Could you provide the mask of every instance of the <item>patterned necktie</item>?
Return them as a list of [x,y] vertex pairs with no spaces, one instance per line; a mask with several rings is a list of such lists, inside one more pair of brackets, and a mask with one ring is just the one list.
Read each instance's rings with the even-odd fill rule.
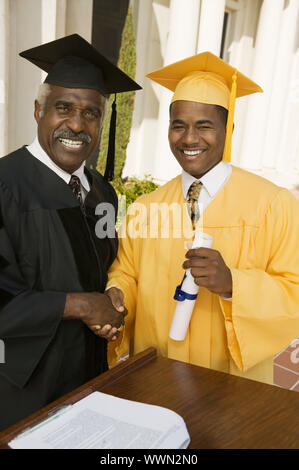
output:
[[191,219],[193,230],[195,230],[196,226],[196,224],[200,216],[198,202],[198,198],[202,187],[202,183],[200,182],[194,181],[189,188],[187,195],[187,199],[188,211]]
[[72,175],[70,181],[69,180],[69,185],[80,204],[81,206],[82,204],[82,200],[81,185],[79,177],[75,175]]

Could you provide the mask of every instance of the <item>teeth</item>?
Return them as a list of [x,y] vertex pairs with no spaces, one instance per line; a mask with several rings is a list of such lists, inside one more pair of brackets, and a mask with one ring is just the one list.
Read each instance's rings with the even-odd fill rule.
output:
[[64,145],[70,148],[78,148],[82,146],[84,142],[80,141],[60,138],[59,141]]
[[198,154],[203,152],[201,151],[203,150],[199,150],[191,151],[183,150],[183,153],[189,156],[193,156]]

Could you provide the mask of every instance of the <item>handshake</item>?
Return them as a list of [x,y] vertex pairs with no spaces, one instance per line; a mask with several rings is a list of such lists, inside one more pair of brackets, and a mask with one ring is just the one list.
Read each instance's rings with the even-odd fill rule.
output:
[[97,292],[85,293],[68,293],[66,296],[66,302],[63,316],[63,320],[78,319],[84,322],[95,334],[104,338],[110,341],[114,341],[119,336],[124,324],[124,318],[128,312],[124,305],[124,300],[122,291],[116,287],[112,287],[103,294]]

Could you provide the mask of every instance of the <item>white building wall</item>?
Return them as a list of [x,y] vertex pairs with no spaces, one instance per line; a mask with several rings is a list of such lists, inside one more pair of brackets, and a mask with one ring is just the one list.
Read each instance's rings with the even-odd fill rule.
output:
[[[225,8],[229,14],[228,32],[225,43],[224,60],[234,65],[247,76],[251,76],[253,65],[255,40],[258,23],[261,0],[252,0],[249,2],[246,0],[239,0],[237,4],[231,4],[231,8]],[[236,100],[235,115],[235,124],[232,143],[232,155],[231,160],[234,165],[240,166],[242,141],[246,127],[246,114],[248,106],[248,97],[244,96]]]
[[[264,87],[264,93],[238,99],[236,104],[235,125],[232,149],[232,163],[263,175],[283,186],[292,187],[299,185],[299,61],[299,0],[132,0],[137,50],[137,66],[136,79],[143,87],[143,91],[136,93],[132,129],[123,176],[142,176],[150,174],[160,182],[167,181],[181,170],[168,148],[167,135],[169,115],[168,110],[171,93],[147,79],[145,75],[154,69],[204,50],[220,53],[224,12],[229,14],[224,54],[223,58]],[[1,156],[33,140],[37,128],[33,116],[33,105],[37,89],[45,75],[18,55],[19,51],[76,32],[90,41],[92,30],[92,14],[93,0],[1,0],[0,5],[0,132]]]
[[93,0],[67,0],[66,7],[65,30],[65,34],[68,35],[75,33],[79,34],[88,41],[91,42],[92,30],[92,22]]
[[225,8],[225,0],[201,0],[201,5],[199,21],[199,25],[197,53],[203,52],[208,50],[216,55],[220,55],[220,50],[222,34],[222,30]]
[[38,86],[41,81],[41,73],[39,69],[31,65],[17,54],[21,51],[34,46],[41,42],[41,22],[42,6],[40,0],[27,0],[26,2],[17,0],[9,0],[9,13],[10,39],[8,45],[10,60],[9,68],[8,125],[8,147],[7,151],[11,151],[25,144],[30,144],[35,134],[35,124],[33,114],[34,107],[33,106]]
[[264,0],[260,14],[252,73],[252,77],[263,89],[265,93],[251,95],[248,99],[249,104],[246,121],[246,132],[243,139],[241,154],[241,164],[247,168],[260,170],[263,166],[263,161],[265,157],[263,152],[268,123],[270,107],[270,101],[274,76],[276,71],[276,56],[279,45],[281,18],[284,4],[284,0]]
[[0,69],[0,122],[1,126],[0,147],[2,156],[25,144],[30,144],[36,134],[36,124],[33,116],[35,99],[39,84],[44,80],[45,74],[18,55],[21,51],[49,41],[57,39],[67,34],[78,33],[90,41],[92,26],[92,12],[93,0],[0,0],[0,46],[1,50]]
[[[180,0],[170,0],[168,31],[163,65],[167,65],[174,62],[193,55],[196,51],[199,10],[200,1],[196,0],[188,0],[188,8],[186,8],[186,4]],[[157,123],[157,131],[154,147],[154,159],[153,174],[158,182],[164,182],[166,174],[168,179],[170,179],[178,174],[181,170],[180,166],[173,157],[169,148],[168,140],[169,105],[172,94],[169,90],[158,86],[155,88],[160,88],[159,113]],[[154,83],[151,83],[152,88]]]
[[[299,76],[298,72],[299,0],[204,0],[166,1],[146,0],[141,7],[146,9],[146,14],[135,17],[137,46],[137,80],[145,87],[143,92],[136,94],[136,103],[143,101],[143,113],[139,112],[139,122],[133,129],[124,172],[125,176],[136,175],[141,177],[149,173],[159,182],[167,181],[180,171],[168,148],[167,140],[168,110],[171,93],[145,79],[146,73],[169,63],[205,50],[210,50],[219,55],[222,35],[223,16],[225,11],[229,13],[229,20],[224,55],[224,59],[252,78],[264,88],[264,93],[238,99],[236,104],[235,123],[232,151],[232,163],[260,174],[286,187],[293,187],[299,184],[299,174],[298,100]],[[159,35],[160,43],[155,42],[155,48],[150,41],[144,45],[146,24],[152,20],[157,3],[170,11],[160,18],[159,30],[164,32]],[[134,0],[135,10],[140,4],[140,0]],[[185,44],[194,44],[195,40],[197,45],[188,48]],[[139,46],[142,41],[144,54]]]
[[127,150],[127,157],[125,166],[123,172],[123,176],[131,175],[140,175],[153,174],[154,170],[154,162],[155,146],[158,122],[157,121],[161,91],[158,87],[153,87],[149,80],[145,76],[149,71],[163,66],[163,59],[165,52],[163,48],[167,40],[167,30],[164,26],[168,24],[169,18],[169,0],[156,1],[148,1],[141,4],[138,0],[133,2],[133,12],[136,26],[135,30],[137,59],[136,80],[144,89],[135,93],[135,99],[130,140]]
[[299,0],[274,0],[264,0],[261,5],[251,75],[264,89],[264,93],[253,95],[248,98],[248,105],[240,151],[240,166],[258,173],[283,186],[292,187],[299,183],[299,175],[295,165],[296,141],[298,141],[298,104],[292,91],[296,82],[296,74],[294,70],[295,58],[295,52],[298,48],[298,44]]

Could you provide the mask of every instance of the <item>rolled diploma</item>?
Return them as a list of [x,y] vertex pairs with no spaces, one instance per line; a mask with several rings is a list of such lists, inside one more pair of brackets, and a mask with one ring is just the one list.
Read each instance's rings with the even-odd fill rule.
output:
[[[183,341],[186,335],[196,299],[192,300],[186,299],[182,301],[177,301],[176,307],[169,334],[170,338],[177,341]],[[189,294],[197,295],[199,287],[194,281],[194,279],[189,268],[186,272],[186,276],[181,287],[181,290]],[[193,241],[192,248],[201,248],[199,247],[211,248],[213,240],[213,237],[207,234],[199,232],[196,232]]]

